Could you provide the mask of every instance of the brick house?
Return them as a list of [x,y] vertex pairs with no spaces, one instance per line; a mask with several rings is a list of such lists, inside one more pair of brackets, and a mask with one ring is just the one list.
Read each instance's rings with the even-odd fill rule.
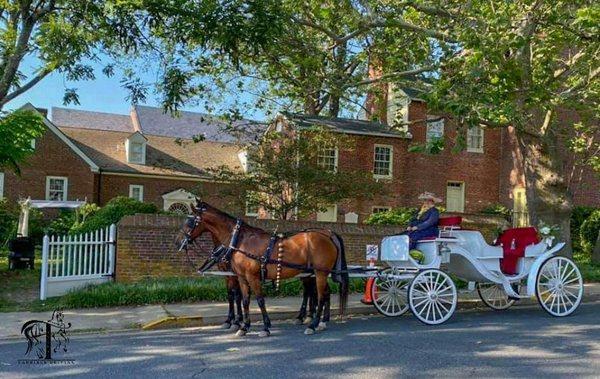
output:
[[195,194],[200,193],[209,201],[220,205],[219,190],[224,184],[212,181],[207,171],[209,168],[224,165],[234,169],[242,169],[241,145],[226,141],[207,141],[193,142],[192,139],[145,134],[133,123],[134,117],[67,110],[54,110],[55,120],[60,126],[44,117],[46,129],[43,136],[34,141],[35,153],[22,164],[20,177],[9,171],[0,173],[0,195],[14,201],[23,198],[58,200],[86,200],[102,205],[117,196],[127,196],[156,204],[160,209],[186,211]]
[[[52,108],[51,121],[46,119],[47,132],[35,142],[36,151],[23,165],[20,178],[8,171],[0,174],[0,195],[13,200],[29,196],[38,199],[88,200],[102,205],[115,196],[128,196],[156,204],[160,209],[184,211],[196,192],[217,205],[226,206],[218,191],[226,184],[212,181],[207,169],[223,165],[242,170],[246,167],[244,147],[246,141],[214,117],[193,112],[181,112],[179,119],[166,115],[158,107],[134,106],[129,115],[122,115],[58,108]],[[526,208],[518,151],[511,130],[473,129],[466,134],[466,150],[456,153],[446,149],[436,156],[408,151],[409,146],[444,136],[452,140],[458,131],[451,121],[428,113],[426,105],[416,92],[406,89],[385,92],[384,102],[367,98],[367,119],[378,118],[382,122],[292,114],[280,114],[270,128],[300,128],[321,125],[349,136],[356,142],[352,151],[342,148],[321,151],[321,159],[341,170],[358,169],[373,173],[375,178],[385,183],[389,190],[388,195],[366,201],[353,201],[331,205],[328,210],[310,217],[319,221],[362,222],[372,213],[398,206],[416,206],[418,194],[426,190],[434,192],[443,198],[448,211],[472,213],[477,212],[492,204],[501,203],[517,211],[517,221],[526,222]],[[600,186],[596,177],[585,171],[576,184],[575,203],[600,206]],[[264,128],[242,121],[233,126],[252,127],[251,139],[258,139]],[[394,131],[387,126],[400,116],[407,126],[404,130]],[[255,211],[246,210],[246,216],[255,217]],[[201,134],[205,141],[193,142]],[[245,211],[232,209],[238,215]]]

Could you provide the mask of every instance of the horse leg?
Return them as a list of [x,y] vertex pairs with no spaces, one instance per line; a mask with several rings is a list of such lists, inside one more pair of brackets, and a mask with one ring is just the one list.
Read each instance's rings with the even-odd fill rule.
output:
[[319,325],[320,323],[325,301],[325,296],[327,285],[328,274],[318,271],[320,272],[316,272],[316,281],[317,295],[318,303],[316,316],[305,330],[305,334],[309,335],[314,334],[315,330]]
[[331,291],[329,286],[328,283],[326,287],[325,300],[324,309],[322,323],[321,321],[317,327],[317,330],[322,330],[326,329],[326,323],[330,321],[331,305]]
[[315,277],[310,277],[306,280],[308,281],[309,290],[309,315],[307,319],[307,324],[311,324],[310,323],[316,316],[316,311],[318,299],[317,298],[316,280]]
[[270,334],[271,322],[266,309],[265,302],[262,292],[262,288],[261,284],[259,280],[253,280],[249,282],[252,290],[255,294],[257,303],[260,309],[262,315],[263,321],[263,331],[259,332],[259,337],[268,337]]
[[240,287],[242,296],[243,312],[244,325],[237,331],[236,335],[241,337],[246,335],[249,330],[251,325],[250,318],[249,310],[250,294],[250,288],[247,281],[243,278],[239,278]]
[[308,284],[305,278],[301,279],[303,286],[303,298],[301,306],[297,317],[296,324],[297,325],[302,325],[307,315],[307,305],[310,294],[310,289],[308,288]]
[[234,290],[231,286],[231,283],[229,279],[226,279],[227,287],[227,292],[228,306],[229,306],[227,318],[220,328],[225,329],[230,329],[233,321],[235,317],[234,308],[235,295]]
[[237,310],[235,319],[233,322],[233,326],[234,324],[236,330],[240,328],[243,322],[243,317],[242,298],[242,294],[238,281],[237,287],[233,290],[235,302],[235,305]]

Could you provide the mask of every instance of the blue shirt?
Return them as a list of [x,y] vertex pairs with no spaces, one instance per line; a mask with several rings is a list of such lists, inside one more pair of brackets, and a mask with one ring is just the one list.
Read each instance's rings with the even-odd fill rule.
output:
[[432,207],[422,214],[420,217],[416,216],[410,221],[409,225],[417,228],[418,231],[421,231],[420,235],[438,235],[439,233],[438,227],[439,217],[439,213],[438,208]]

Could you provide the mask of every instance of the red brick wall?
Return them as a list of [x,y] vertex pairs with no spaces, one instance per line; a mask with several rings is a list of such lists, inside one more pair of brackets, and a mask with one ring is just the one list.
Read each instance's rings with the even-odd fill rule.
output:
[[46,129],[44,135],[36,140],[35,153],[26,159],[21,165],[21,175],[19,176],[7,169],[3,170],[5,174],[4,185],[4,196],[10,200],[15,201],[21,198],[31,197],[33,199],[45,199],[46,181],[46,176],[61,176],[68,177],[68,183],[67,200],[82,200],[86,198],[90,201],[94,201],[94,174],[86,163],[50,130]]
[[[129,282],[147,278],[174,276],[191,276],[196,275],[184,253],[177,253],[174,244],[174,240],[184,221],[183,217],[160,215],[137,215],[124,217],[118,224],[117,237],[116,267],[115,276],[117,281]],[[344,241],[348,263],[365,265],[365,250],[367,244],[379,244],[384,236],[400,232],[399,227],[387,226],[374,226],[338,223],[300,222],[268,220],[251,220],[250,223],[266,230],[273,230],[278,226],[278,231],[283,232],[308,228],[323,228],[332,230],[340,234]],[[487,240],[491,242],[496,228],[507,224],[501,218],[490,216],[464,215],[464,226],[481,230]],[[198,249],[189,254],[190,259],[198,266],[202,263],[205,257]],[[211,247],[211,241],[205,236],[200,245],[207,252]]]

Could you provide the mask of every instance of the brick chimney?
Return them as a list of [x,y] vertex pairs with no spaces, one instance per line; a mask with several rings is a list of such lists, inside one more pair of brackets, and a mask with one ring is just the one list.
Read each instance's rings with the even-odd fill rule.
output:
[[[387,123],[387,111],[388,99],[389,83],[384,82],[380,82],[373,85],[368,91],[365,103],[366,113],[366,120],[378,121],[383,123]],[[370,58],[368,73],[370,79],[375,79],[382,76],[382,62],[376,58]]]

